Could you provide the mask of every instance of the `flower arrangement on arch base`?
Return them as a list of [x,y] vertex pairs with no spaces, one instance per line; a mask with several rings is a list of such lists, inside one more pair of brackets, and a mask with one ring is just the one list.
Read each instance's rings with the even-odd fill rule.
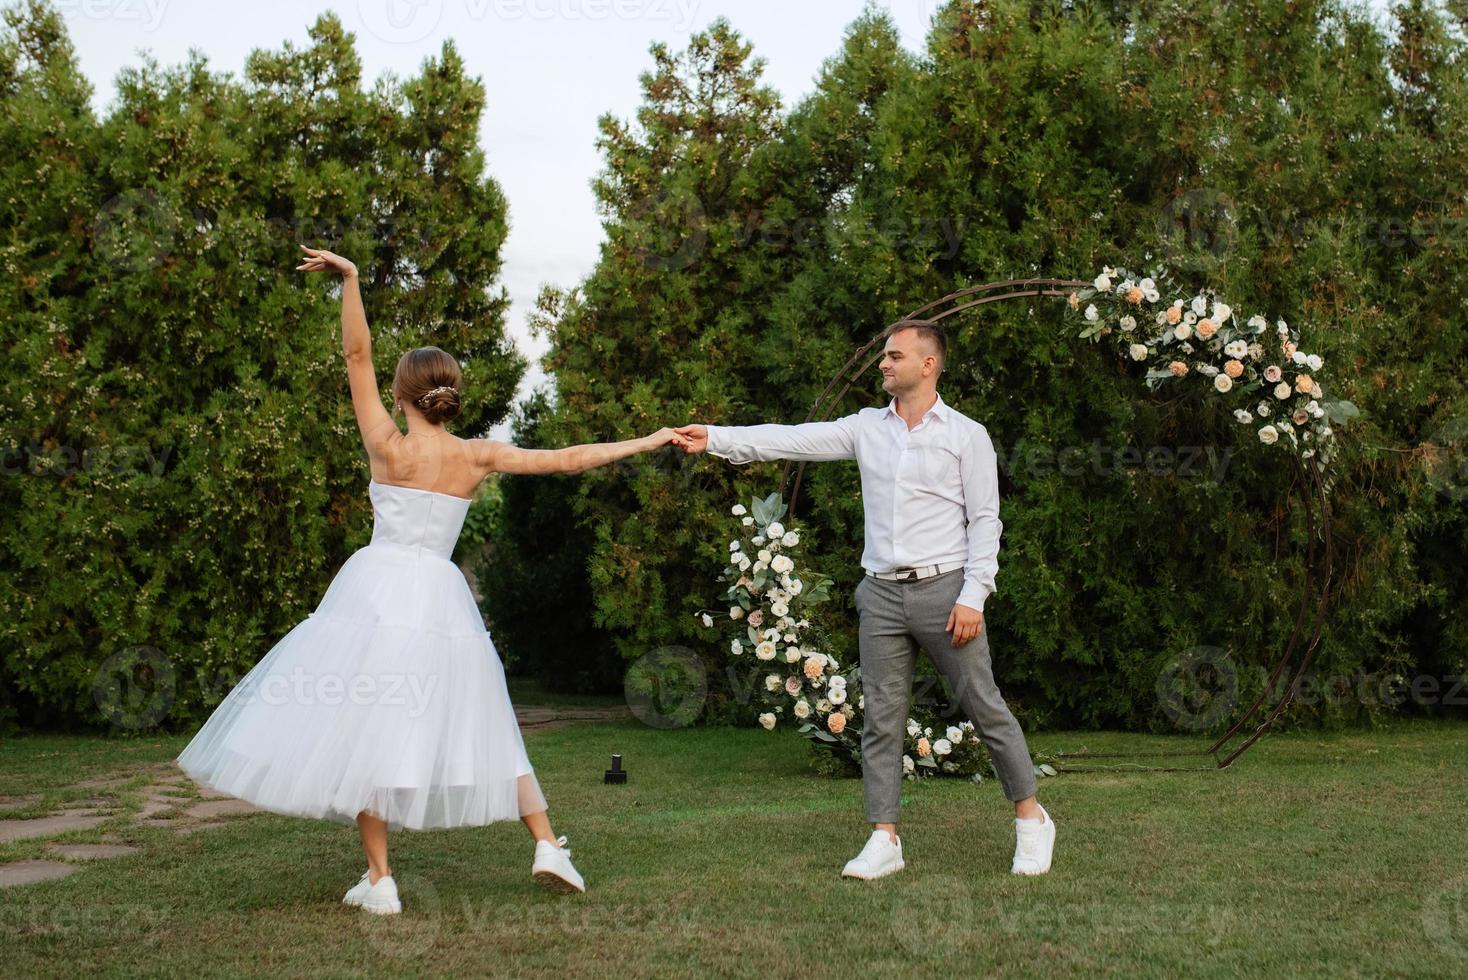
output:
[[[785,723],[792,724],[816,751],[816,769],[829,776],[860,775],[863,704],[859,665],[843,668],[834,655],[821,649],[825,631],[809,619],[809,609],[830,598],[831,578],[802,567],[800,529],[780,523],[788,510],[779,493],[731,508],[738,527],[728,546],[728,563],[718,580],[728,585],[721,598],[727,603],[728,654],[735,665],[753,662],[765,673],[755,688],[762,708],[758,723],[771,732]],[[945,776],[966,777],[978,783],[991,768],[989,754],[969,720],[948,725],[933,713],[918,708],[907,721],[902,764],[905,777]],[[1038,775],[1054,775],[1056,770],[1046,762],[1035,767]],[[706,612],[698,614],[706,627],[714,626],[714,616]]]

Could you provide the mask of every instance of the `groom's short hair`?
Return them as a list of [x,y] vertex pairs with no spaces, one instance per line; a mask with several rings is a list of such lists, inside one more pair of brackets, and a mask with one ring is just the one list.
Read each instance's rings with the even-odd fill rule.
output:
[[883,335],[884,341],[901,332],[910,330],[916,332],[920,338],[936,351],[938,366],[940,373],[945,365],[947,346],[946,337],[936,321],[916,318],[905,318],[894,323],[886,329]]

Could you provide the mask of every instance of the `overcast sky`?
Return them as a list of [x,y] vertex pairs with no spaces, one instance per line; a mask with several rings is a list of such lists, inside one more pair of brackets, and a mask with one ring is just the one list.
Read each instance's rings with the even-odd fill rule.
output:
[[[536,362],[543,350],[525,330],[526,317],[542,284],[574,285],[592,271],[602,233],[589,183],[602,164],[595,148],[597,118],[606,111],[630,119],[640,101],[638,75],[650,65],[648,46],[658,39],[681,48],[690,34],[723,15],[767,62],[766,78],[789,107],[810,91],[822,62],[837,52],[845,28],[863,12],[863,0],[342,0],[332,4],[300,0],[57,0],[100,112],[113,100],[115,75],[146,50],[164,64],[182,63],[191,48],[202,52],[214,70],[240,75],[250,50],[308,44],[307,29],[322,11],[334,10],[354,35],[368,80],[387,72],[409,77],[450,38],[486,87],[487,106],[480,132],[490,174],[502,185],[509,201],[511,229],[505,249],[504,282],[513,302],[508,329],[533,363],[519,394],[543,380]],[[940,0],[881,0],[873,4],[889,12],[908,48],[919,52]]]

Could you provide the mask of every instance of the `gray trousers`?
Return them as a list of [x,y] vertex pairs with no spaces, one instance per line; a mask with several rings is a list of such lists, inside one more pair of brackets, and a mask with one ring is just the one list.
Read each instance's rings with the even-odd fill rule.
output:
[[955,648],[945,627],[964,582],[963,568],[925,579],[904,583],[864,576],[854,595],[860,618],[859,641],[864,722],[862,738],[863,770],[867,820],[872,823],[895,823],[898,817],[902,780],[902,755],[918,646],[928,653],[987,747],[1005,797],[1014,802],[1036,793],[1033,764],[1021,728],[1002,698],[992,675],[987,621],[979,636]]

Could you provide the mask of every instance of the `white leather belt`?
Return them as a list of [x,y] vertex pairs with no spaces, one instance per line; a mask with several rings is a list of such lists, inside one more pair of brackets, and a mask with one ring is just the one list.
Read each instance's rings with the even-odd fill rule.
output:
[[901,567],[890,572],[865,572],[868,576],[889,581],[912,581],[924,579],[965,567],[965,563],[960,561],[914,567]]

